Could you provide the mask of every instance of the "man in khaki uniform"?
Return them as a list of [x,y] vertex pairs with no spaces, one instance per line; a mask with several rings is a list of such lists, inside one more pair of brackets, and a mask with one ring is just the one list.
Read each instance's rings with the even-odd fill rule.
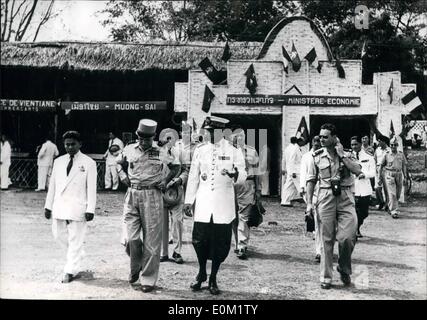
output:
[[[332,285],[333,263],[333,251],[336,238],[339,244],[339,257],[337,270],[341,275],[342,282],[346,285],[351,285],[351,255],[356,241],[357,219],[355,208],[355,201],[353,192],[354,182],[351,172],[358,176],[361,172],[360,165],[346,154],[336,135],[336,127],[331,124],[323,124],[319,136],[323,148],[316,151],[308,166],[307,180],[307,205],[306,214],[313,216],[313,206],[316,206],[321,221],[320,226],[323,239],[323,248],[320,266],[320,280],[322,289],[330,289]],[[319,185],[317,203],[312,204],[314,188],[318,179]]]
[[398,140],[394,136],[390,141],[390,146],[391,150],[387,151],[381,162],[380,175],[384,174],[384,180],[386,185],[386,189],[387,195],[389,212],[394,219],[398,218],[398,200],[400,196],[402,190],[402,186],[405,184],[407,175],[407,163],[404,154],[400,151],[397,150],[398,146]]
[[[123,159],[118,165],[118,171],[120,179],[128,187],[124,203],[124,219],[126,224],[128,253],[130,257],[130,272],[129,281],[133,288],[138,289],[137,283],[140,278],[142,292],[149,292],[153,290],[158,278],[160,259],[160,253],[162,237],[163,203],[162,193],[167,182],[167,166],[172,165],[171,158],[163,156],[159,147],[153,145],[153,139],[156,131],[157,123],[149,119],[141,119],[136,133],[140,142],[126,146],[123,152]],[[123,169],[127,165],[127,174]]]
[[236,244],[237,248],[237,257],[243,260],[247,259],[247,248],[250,236],[250,229],[247,224],[249,217],[251,206],[261,199],[261,190],[260,181],[258,173],[259,158],[256,150],[251,146],[245,144],[245,133],[241,127],[234,130],[233,141],[234,146],[242,152],[245,160],[245,167],[247,174],[245,182],[241,184],[234,185],[237,200],[238,210],[238,218],[234,223],[238,225],[233,230],[237,236]]

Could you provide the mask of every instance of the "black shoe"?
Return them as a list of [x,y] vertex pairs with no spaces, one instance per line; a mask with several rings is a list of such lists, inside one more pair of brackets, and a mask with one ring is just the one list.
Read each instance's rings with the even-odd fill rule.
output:
[[217,295],[221,293],[221,292],[218,287],[216,281],[210,281],[209,284],[209,288],[208,288],[211,294],[213,295]]
[[169,261],[169,259],[167,255],[163,256],[160,257],[160,262],[164,262]]
[[248,259],[247,258],[247,256],[246,249],[240,249],[236,255],[239,259],[244,260]]
[[329,283],[321,282],[321,288],[324,289],[328,290],[331,289],[332,285],[333,284]]
[[74,276],[71,274],[65,273],[63,276],[63,277],[61,281],[61,283],[68,283],[74,280]]
[[341,268],[338,266],[337,265],[337,270],[340,274],[340,276],[341,280],[345,286],[349,286],[351,283],[351,279],[350,275],[346,274],[347,273],[342,272]]
[[190,284],[190,289],[191,287],[192,291],[200,291],[201,289],[201,284],[208,279],[206,274],[204,275],[197,275],[196,277],[196,281]]
[[169,244],[173,244],[173,239],[170,239],[168,243]]
[[385,204],[386,203],[382,203],[380,204],[379,204],[377,209],[380,211],[384,208]]
[[184,262],[184,261],[181,255],[175,252],[174,252],[172,256],[172,260],[176,261],[174,262],[178,264],[183,264]]
[[316,254],[315,259],[316,262],[319,263],[320,263],[321,259],[321,255],[320,254]]
[[141,288],[142,291],[146,293],[149,292],[153,291],[154,287],[155,286],[146,285],[142,285]]
[[131,274],[129,277],[129,282],[131,285],[137,283],[137,282],[139,279],[140,272],[142,271],[142,266],[137,273],[133,275]]

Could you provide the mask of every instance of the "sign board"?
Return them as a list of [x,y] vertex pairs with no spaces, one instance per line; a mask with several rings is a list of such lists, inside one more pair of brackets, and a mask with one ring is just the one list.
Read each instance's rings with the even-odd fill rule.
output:
[[233,94],[229,94],[226,101],[228,105],[273,105],[306,106],[313,106],[356,107],[360,106],[361,101],[361,97],[341,96],[322,96],[300,95],[255,95]]
[[113,101],[99,102],[73,102],[65,101],[61,103],[61,108],[65,110],[90,111],[103,111],[107,110],[114,111],[149,111],[166,110],[167,108],[166,101],[129,101],[123,102],[121,101],[117,102]]
[[57,101],[33,100],[20,100],[0,99],[0,110],[3,111],[56,111]]

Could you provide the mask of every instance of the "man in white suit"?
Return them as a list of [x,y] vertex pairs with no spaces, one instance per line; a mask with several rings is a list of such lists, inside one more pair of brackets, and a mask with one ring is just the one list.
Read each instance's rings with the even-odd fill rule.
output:
[[[189,174],[183,211],[187,215],[191,215],[191,208],[195,202],[193,233],[192,231],[192,242],[199,262],[199,271],[195,282],[190,286],[193,291],[200,291],[202,282],[207,281],[206,264],[208,259],[212,259],[212,267],[209,282],[209,290],[211,294],[216,295],[220,293],[217,285],[216,278],[220,265],[226,258],[230,249],[232,233],[232,222],[236,217],[234,184],[246,181],[245,161],[242,152],[225,140],[222,134],[213,134],[215,129],[224,129],[229,120],[217,117],[207,117],[202,127],[209,132],[210,139],[196,147],[193,157]],[[221,130],[214,133],[223,133]]]
[[53,166],[53,161],[59,154],[57,146],[47,137],[45,142],[41,147],[38,153],[37,166],[38,164],[38,188],[34,191],[44,191],[47,185],[49,185],[49,178],[50,178]]
[[[106,161],[105,174],[104,181],[105,179],[105,189],[111,189],[114,191],[118,189],[119,185],[119,180],[117,168],[117,160],[119,159],[118,155],[120,154],[124,147],[123,141],[116,137],[115,133],[111,132],[109,134],[109,141],[108,148],[105,152],[104,157]],[[117,151],[113,151],[114,149],[110,148],[115,145],[120,149]]]
[[281,206],[292,207],[291,201],[299,198],[299,191],[300,183],[299,179],[300,169],[302,154],[298,141],[297,137],[291,137],[290,141],[291,143],[285,150],[284,154],[284,158],[285,162],[284,166],[287,170],[283,170],[282,174],[285,175],[286,172],[286,179],[282,189],[281,196]]
[[9,168],[11,164],[11,147],[9,142],[4,134],[1,134],[0,151],[1,156],[0,165],[1,171],[0,169],[1,176],[0,174],[1,189],[3,190],[7,190],[10,184],[9,173]]
[[94,217],[96,201],[97,171],[95,161],[79,151],[82,145],[80,134],[76,131],[67,131],[63,136],[64,146],[67,153],[54,161],[53,168],[45,205],[45,216],[48,220],[53,216],[52,227],[53,236],[61,245],[67,249],[67,257],[62,282],[67,283],[73,280],[77,274],[81,271],[81,262],[84,254],[83,245],[87,226],[86,221],[91,221]]

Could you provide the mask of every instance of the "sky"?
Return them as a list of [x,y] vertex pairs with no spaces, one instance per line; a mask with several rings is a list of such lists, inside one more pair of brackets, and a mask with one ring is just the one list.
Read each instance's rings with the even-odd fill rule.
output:
[[107,27],[103,27],[100,22],[104,15],[98,12],[104,9],[106,6],[107,1],[97,1],[75,0],[71,1],[57,0],[54,5],[53,12],[59,12],[58,16],[46,23],[40,31],[36,41],[109,41],[109,30]]

